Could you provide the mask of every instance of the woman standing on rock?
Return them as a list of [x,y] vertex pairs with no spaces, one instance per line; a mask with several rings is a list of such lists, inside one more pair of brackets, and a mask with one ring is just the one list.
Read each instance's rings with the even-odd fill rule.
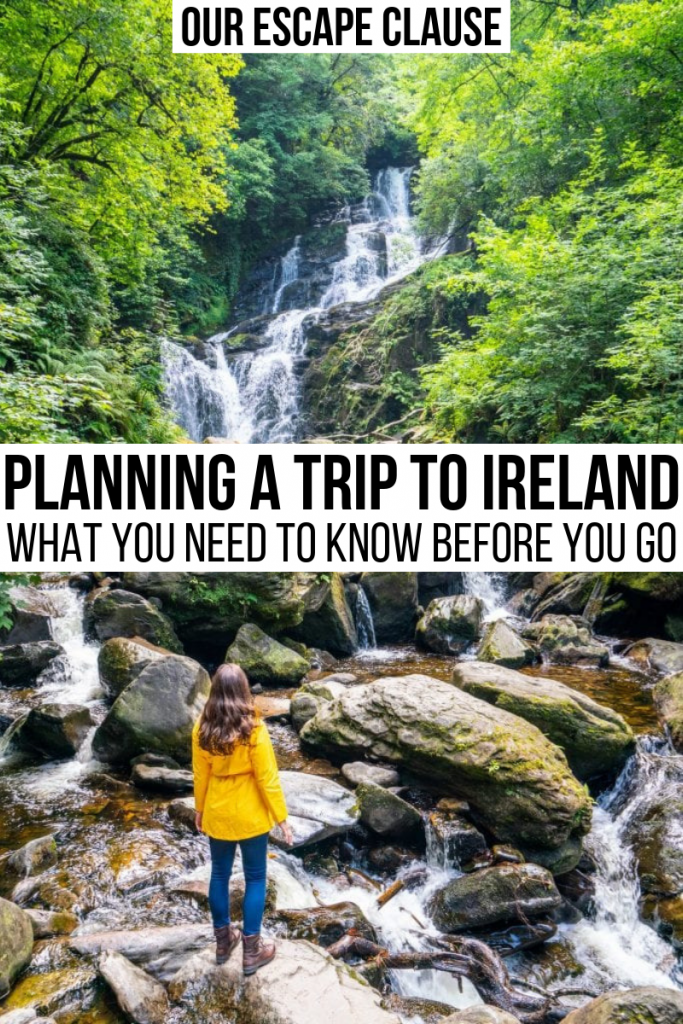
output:
[[230,923],[229,884],[237,845],[241,851],[246,887],[243,911],[243,973],[250,975],[272,960],[276,952],[274,943],[262,939],[260,932],[265,908],[268,836],[272,827],[279,823],[287,843],[291,845],[292,836],[275,756],[267,729],[256,713],[246,675],[237,664],[223,664],[215,672],[208,700],[193,732],[193,769],[197,829],[209,837],[212,866],[209,894],[209,901],[217,942],[216,963],[225,963],[242,938],[241,930]]

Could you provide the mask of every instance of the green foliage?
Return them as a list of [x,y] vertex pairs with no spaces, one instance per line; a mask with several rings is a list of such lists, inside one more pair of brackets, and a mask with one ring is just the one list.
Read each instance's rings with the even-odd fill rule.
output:
[[487,313],[469,317],[470,337],[456,329],[444,342],[442,360],[423,373],[433,436],[469,441],[544,442],[680,442],[683,423],[683,305],[679,283],[683,249],[681,196],[681,97],[683,93],[683,5],[677,0],[653,4],[638,0],[571,14],[559,7],[539,23],[536,4],[525,3],[512,57],[441,58],[421,64],[420,106],[415,122],[427,157],[420,173],[420,213],[425,227],[458,235],[473,231],[477,257],[475,275],[443,273],[444,288],[474,287],[488,296]]

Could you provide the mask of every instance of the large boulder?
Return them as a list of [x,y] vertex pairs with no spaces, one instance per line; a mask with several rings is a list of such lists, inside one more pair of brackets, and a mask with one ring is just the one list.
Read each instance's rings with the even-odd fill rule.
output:
[[551,615],[547,614],[540,621],[528,624],[523,631],[523,637],[537,648],[544,661],[554,664],[567,665],[596,666],[606,665],[609,660],[609,648],[595,640],[586,621],[578,616]]
[[269,632],[286,632],[301,622],[304,614],[303,588],[295,572],[220,572],[186,573],[124,572],[123,582],[128,589],[161,601],[164,612],[172,621],[180,638],[189,646],[205,646],[221,656],[243,622],[252,621]]
[[13,644],[0,647],[0,685],[19,687],[28,687],[35,683],[39,676],[56,658],[65,655],[64,649],[58,644],[49,640]]
[[460,688],[478,698],[531,722],[565,753],[575,776],[583,780],[619,771],[635,748],[635,739],[630,727],[618,713],[599,704],[583,694],[555,680],[523,674],[507,668],[478,661],[456,663],[453,672],[453,681]]
[[173,652],[181,652],[182,648],[171,622],[159,609],[156,605],[136,593],[120,589],[109,590],[102,588],[93,592],[86,601],[85,618],[86,631],[100,641],[104,642],[114,637],[139,637]]
[[236,955],[220,967],[216,967],[214,951],[210,948],[189,959],[171,981],[169,987],[171,998],[181,1004],[189,1003],[209,1020],[211,1006],[219,1007],[222,1015],[238,1024],[272,1021],[278,1024],[319,1024],[322,1014],[327,1024],[347,1024],[357,1020],[367,1024],[399,1024],[398,1016],[381,1008],[381,995],[360,978],[359,974],[339,961],[329,958],[323,950],[307,942],[280,940],[276,957],[267,968],[258,972],[245,986],[240,959]]
[[94,753],[102,760],[117,763],[128,763],[133,757],[146,752],[167,754],[184,763],[191,761],[191,736],[194,723],[201,712],[210,689],[210,679],[206,670],[190,658],[176,655],[169,655],[147,665],[136,679],[117,698],[104,721],[96,731],[93,742]]
[[503,619],[499,619],[487,625],[478,650],[477,657],[480,661],[502,666],[511,669],[518,669],[533,663],[536,659],[535,650]]
[[[286,801],[294,839],[293,847],[310,845],[335,835],[342,834],[354,826],[360,818],[360,811],[354,794],[330,779],[300,772],[282,771],[280,777]],[[272,838],[281,846],[282,842],[279,830],[274,830]]]
[[33,948],[33,930],[31,920],[27,913],[13,903],[0,898],[0,999],[7,995],[17,977],[31,960]]
[[683,644],[655,638],[646,638],[628,647],[625,653],[642,668],[663,675],[683,673]]
[[452,654],[461,653],[475,641],[479,634],[483,620],[484,606],[480,599],[467,594],[438,598],[432,601],[416,626],[415,639],[418,645],[432,651],[444,654]]
[[14,742],[23,749],[34,750],[54,759],[70,758],[76,755],[95,723],[89,708],[81,705],[52,703],[40,706],[30,711]]
[[683,992],[652,987],[643,987],[622,991],[606,993],[565,1017],[565,1024],[680,1024],[683,1019]]
[[227,651],[225,660],[240,665],[253,684],[279,685],[297,685],[309,670],[309,662],[296,651],[280,643],[265,633],[255,624],[249,623],[241,626],[234,641]]
[[101,956],[98,965],[99,972],[112,991],[120,1008],[126,1017],[138,1024],[164,1024],[168,1017],[170,1010],[169,1000],[164,986],[119,953],[109,950]]
[[683,672],[666,677],[657,684],[654,689],[654,701],[661,720],[664,724],[675,748],[679,753],[683,753]]
[[104,643],[98,652],[98,668],[100,683],[104,691],[110,696],[116,697],[137,678],[143,669],[151,662],[168,655],[169,651],[154,645],[140,636],[130,637],[113,637]]
[[417,574],[412,572],[363,572],[361,579],[361,584],[367,596],[373,616],[376,639],[378,643],[390,643],[411,640],[418,612],[417,589]]
[[455,932],[488,926],[502,922],[520,920],[525,922],[529,919],[551,913],[563,903],[551,874],[545,869],[533,864],[501,864],[455,878],[435,893],[430,903],[430,913],[437,927],[444,932]]
[[18,586],[10,588],[9,595],[11,625],[0,630],[0,643],[6,645],[23,644],[53,640],[52,618],[55,610],[48,591],[42,591],[30,586]]
[[348,689],[340,699],[323,703],[314,718],[305,724],[300,735],[306,748],[346,761],[352,756],[403,765],[443,791],[467,799],[474,815],[500,839],[554,849],[571,837],[584,835],[590,827],[591,806],[589,797],[569,769],[565,755],[533,725],[435,678],[419,675],[387,678]]
[[303,573],[299,574],[304,610],[302,622],[288,632],[291,637],[302,642],[310,647],[323,649],[341,657],[353,654],[358,647],[358,640],[353,616],[347,600],[344,584],[341,574],[335,572],[330,574],[310,574],[311,580],[309,587],[303,590]]

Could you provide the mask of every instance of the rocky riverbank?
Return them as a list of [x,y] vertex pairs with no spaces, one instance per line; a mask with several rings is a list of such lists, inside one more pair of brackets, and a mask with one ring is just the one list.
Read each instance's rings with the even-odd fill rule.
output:
[[[551,575],[417,574],[127,574],[117,579],[102,573],[16,590],[12,625],[0,638],[0,798],[6,810],[0,828],[0,1018],[12,1024],[50,1017],[62,1024],[222,1021],[308,1024],[323,1001],[330,1021],[445,1021],[597,1024],[614,1019],[669,1024],[683,1015],[683,809],[680,799],[683,705],[682,580],[680,574]],[[188,742],[215,664],[226,657],[244,664],[276,745],[293,826],[294,847],[273,836],[267,922],[284,941],[277,962],[244,987],[236,963],[217,970],[209,953],[207,842],[194,832]],[[241,885],[238,871],[232,910],[239,918]]]

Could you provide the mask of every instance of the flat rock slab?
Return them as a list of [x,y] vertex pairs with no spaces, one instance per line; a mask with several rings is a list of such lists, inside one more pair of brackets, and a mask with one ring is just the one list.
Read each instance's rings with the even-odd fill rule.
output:
[[98,932],[71,936],[69,947],[79,954],[92,956],[111,951],[118,953],[162,980],[167,980],[175,974],[190,955],[213,941],[213,928],[209,923]]

